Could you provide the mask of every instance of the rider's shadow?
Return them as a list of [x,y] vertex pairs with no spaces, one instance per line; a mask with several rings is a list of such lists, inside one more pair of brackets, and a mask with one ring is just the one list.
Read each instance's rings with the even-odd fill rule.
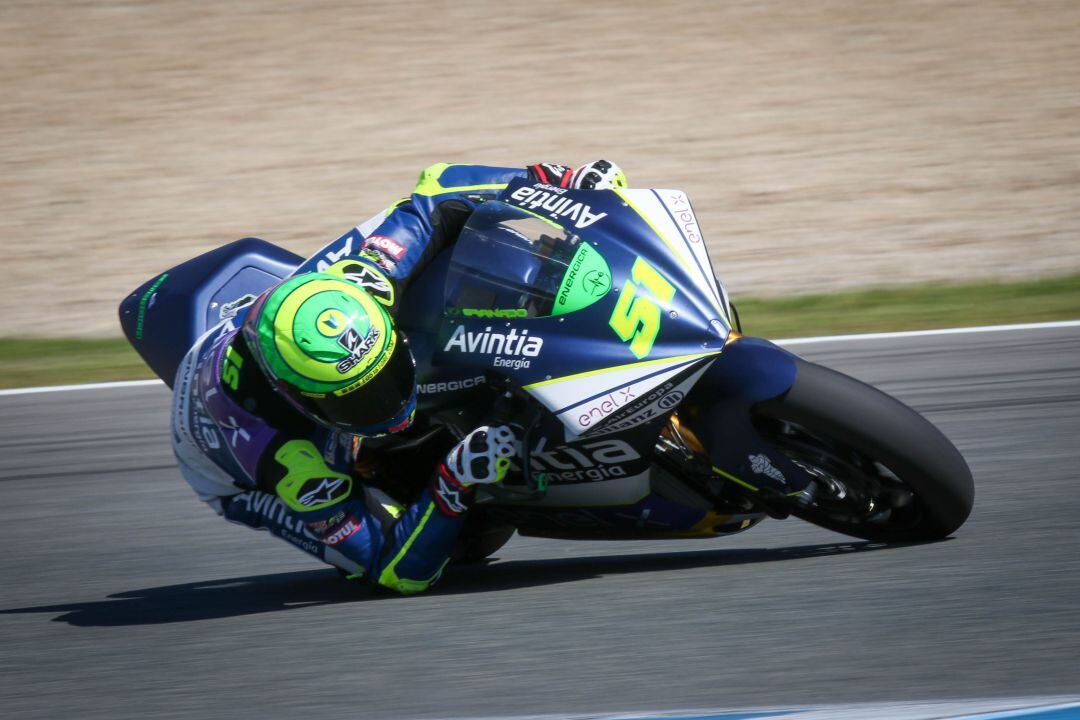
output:
[[[333,569],[320,569],[170,585],[112,594],[107,600],[0,610],[0,614],[61,613],[52,620],[82,627],[134,626],[218,619],[308,607],[378,600],[409,600],[393,594],[376,592],[370,585],[341,581]],[[454,566],[432,592],[441,595],[468,594],[576,582],[612,575],[769,562],[881,550],[899,546],[857,541],[809,545],[777,549],[728,549],[499,562]]]

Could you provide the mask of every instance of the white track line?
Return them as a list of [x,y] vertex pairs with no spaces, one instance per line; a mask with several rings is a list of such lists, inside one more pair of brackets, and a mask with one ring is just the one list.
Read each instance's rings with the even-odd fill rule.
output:
[[784,346],[817,343],[866,340],[908,338],[929,336],[1000,332],[1005,331],[1033,330],[1059,328],[1080,327],[1080,320],[1067,321],[987,326],[880,333],[853,334],[829,336],[797,338],[773,341],[779,345]]
[[86,390],[119,388],[164,385],[160,379],[148,380],[124,381],[58,386],[53,386],[7,389],[0,390],[0,396],[5,396],[46,393]]
[[[1066,321],[973,327],[882,333],[855,334],[785,339],[773,341],[778,345],[785,346],[808,344],[865,340],[892,339],[933,336],[1060,328],[1080,327],[1080,320]],[[138,380],[58,386],[0,389],[0,397],[5,396],[87,390],[150,386],[163,384],[161,380]]]
[[[1041,717],[1073,718],[1080,717],[1080,703],[1077,698],[1004,698],[993,700],[938,701],[912,701],[823,706],[725,709],[699,709],[563,715],[508,716],[487,717],[483,720],[679,720],[683,718],[696,718],[702,720],[722,720],[736,716],[750,717],[756,720],[864,720],[869,717],[878,720],[1011,720],[1018,719],[1037,720]],[[1076,710],[1076,714],[1063,715],[1062,711]]]

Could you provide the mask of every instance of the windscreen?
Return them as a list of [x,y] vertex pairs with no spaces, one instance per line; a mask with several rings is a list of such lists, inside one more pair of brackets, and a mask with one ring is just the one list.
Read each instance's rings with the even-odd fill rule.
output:
[[531,318],[563,315],[585,308],[604,297],[611,290],[611,274],[607,263],[593,244],[557,224],[523,209],[497,201],[487,201],[474,212],[455,245],[446,284],[445,305],[447,314],[491,318]]

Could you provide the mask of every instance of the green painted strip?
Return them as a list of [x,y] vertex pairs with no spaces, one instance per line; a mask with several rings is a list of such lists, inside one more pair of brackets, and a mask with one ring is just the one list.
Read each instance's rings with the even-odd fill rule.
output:
[[168,273],[164,273],[150,286],[140,299],[137,317],[136,330],[136,339],[140,341],[143,337],[145,315],[149,300],[160,286],[164,283],[168,276]]
[[759,492],[758,488],[734,476],[713,465],[712,470],[723,477],[741,486],[754,492]]

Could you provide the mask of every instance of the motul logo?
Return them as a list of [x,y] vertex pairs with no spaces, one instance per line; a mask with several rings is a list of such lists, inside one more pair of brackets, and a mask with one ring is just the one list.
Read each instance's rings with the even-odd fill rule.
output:
[[400,260],[406,251],[405,247],[388,237],[380,235],[371,235],[365,241],[364,248],[376,248],[390,255],[395,259]]
[[323,542],[328,545],[335,546],[347,539],[360,530],[362,524],[350,518],[346,523],[333,532],[323,538]]

